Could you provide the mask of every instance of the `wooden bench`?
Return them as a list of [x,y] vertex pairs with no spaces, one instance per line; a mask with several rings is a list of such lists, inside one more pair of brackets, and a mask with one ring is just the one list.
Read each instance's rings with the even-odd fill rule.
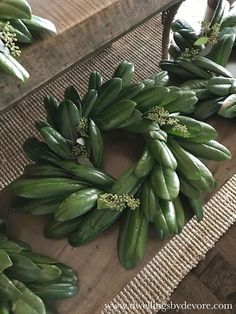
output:
[[178,2],[178,0],[82,0],[72,0],[68,1],[54,0],[29,0],[33,13],[49,19],[57,25],[58,35],[37,41],[33,44],[26,47],[23,52],[21,62],[30,73],[30,78],[27,84],[22,85],[14,79],[0,76],[0,111],[5,109],[43,84],[55,77],[69,67],[112,42],[156,13],[165,10],[169,7]]

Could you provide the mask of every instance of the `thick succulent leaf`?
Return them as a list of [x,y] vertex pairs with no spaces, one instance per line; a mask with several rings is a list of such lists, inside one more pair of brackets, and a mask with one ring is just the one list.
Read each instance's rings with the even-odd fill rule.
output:
[[186,196],[193,199],[199,199],[201,191],[198,189],[192,186],[186,179],[179,176],[180,184],[180,191]]
[[174,208],[175,208],[176,222],[177,229],[175,231],[178,235],[181,232],[184,226],[185,220],[185,215],[184,211],[183,206],[179,197],[178,197],[173,200]]
[[118,210],[104,209],[95,209],[80,217],[81,219],[79,223],[78,221],[79,226],[78,227],[74,232],[70,234],[68,238],[69,242],[72,246],[79,246],[89,241],[90,241],[96,237],[103,231],[106,229],[117,220],[121,213],[122,212],[116,211]]
[[149,221],[152,222],[154,221],[154,217],[155,217],[158,211],[159,203],[157,198],[156,197],[152,187],[149,181],[147,181],[143,184],[140,196],[141,205],[140,205],[142,210],[146,216]]
[[79,92],[75,86],[71,85],[72,86],[69,86],[65,89],[64,94],[64,99],[65,99],[69,100],[75,104],[80,104],[81,102],[81,98]]

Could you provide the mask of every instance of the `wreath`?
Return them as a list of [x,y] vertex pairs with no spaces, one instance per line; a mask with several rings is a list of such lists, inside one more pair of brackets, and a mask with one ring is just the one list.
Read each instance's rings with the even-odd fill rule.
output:
[[[200,159],[223,160],[231,157],[228,149],[216,141],[217,133],[213,127],[207,124],[186,116],[194,111],[197,99],[195,92],[172,86],[168,86],[168,72],[161,72],[144,81],[133,83],[134,65],[124,60],[115,70],[111,79],[104,81],[100,73],[92,71],[89,80],[87,93],[82,97],[76,88],[71,86],[65,90],[64,100],[60,101],[52,96],[46,97],[44,102],[47,114],[47,121],[38,121],[36,126],[43,139],[31,138],[27,139],[23,147],[26,155],[35,163],[25,166],[25,173],[29,178],[21,178],[10,185],[18,196],[14,205],[15,210],[31,213],[37,215],[50,214],[51,218],[44,228],[45,237],[56,239],[67,237],[71,246],[79,246],[93,239],[119,219],[120,225],[118,244],[118,254],[121,264],[128,269],[134,268],[143,256],[148,233],[149,225],[153,225],[160,240],[181,232],[185,221],[185,215],[183,207],[183,198],[188,203],[199,221],[203,218],[203,210],[200,199],[202,191],[211,191],[215,186],[213,175]],[[137,161],[116,180],[102,169],[103,151],[103,133],[111,130],[122,130],[142,136],[145,144],[141,155]]]
[[0,221],[0,258],[1,262],[0,267],[0,313],[23,313],[40,314],[52,313],[47,304],[47,300],[60,299],[66,299],[75,295],[78,291],[78,281],[76,272],[69,267],[52,258],[35,253],[27,243],[20,241],[9,240],[3,227],[3,221]]

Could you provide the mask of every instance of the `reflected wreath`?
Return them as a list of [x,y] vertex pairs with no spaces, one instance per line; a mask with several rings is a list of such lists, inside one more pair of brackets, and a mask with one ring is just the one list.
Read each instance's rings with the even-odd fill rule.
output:
[[[43,139],[31,138],[27,139],[23,147],[26,154],[34,163],[25,167],[25,173],[28,177],[12,182],[11,187],[18,196],[14,205],[15,210],[39,215],[50,214],[51,218],[44,228],[44,236],[55,239],[66,238],[72,246],[79,246],[93,239],[119,219],[120,225],[118,244],[118,254],[121,264],[128,269],[134,268],[143,256],[148,233],[149,225],[153,225],[160,240],[181,232],[186,218],[183,208],[183,197],[199,221],[203,218],[203,210],[200,199],[202,191],[212,191],[216,185],[212,174],[199,158],[215,160],[230,159],[230,153],[227,148],[216,141],[217,133],[213,127],[206,123],[198,121],[188,116],[194,111],[198,100],[194,91],[183,89],[173,86],[167,86],[169,78],[167,72],[163,71],[144,81],[133,83],[134,65],[124,60],[115,70],[112,78],[104,82],[101,74],[95,71],[90,74],[87,92],[82,99],[76,88],[71,86],[65,90],[63,102],[51,96],[45,98],[45,106],[47,114],[47,121],[38,121],[36,126]],[[142,154],[138,160],[116,180],[102,169],[103,151],[103,133],[111,130],[123,130],[141,135],[145,143]]]

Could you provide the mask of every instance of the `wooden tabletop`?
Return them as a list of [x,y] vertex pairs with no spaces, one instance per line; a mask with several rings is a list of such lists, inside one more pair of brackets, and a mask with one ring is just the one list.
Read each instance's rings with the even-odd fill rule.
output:
[[4,77],[0,74],[0,111],[5,109],[38,87],[47,82],[69,67],[113,41],[156,13],[165,9],[180,0],[83,0],[29,0],[34,14],[47,18],[54,22],[58,30],[58,34],[43,40],[38,41],[26,47],[23,51],[20,61],[29,72],[31,76],[27,84],[21,84],[15,79]]

